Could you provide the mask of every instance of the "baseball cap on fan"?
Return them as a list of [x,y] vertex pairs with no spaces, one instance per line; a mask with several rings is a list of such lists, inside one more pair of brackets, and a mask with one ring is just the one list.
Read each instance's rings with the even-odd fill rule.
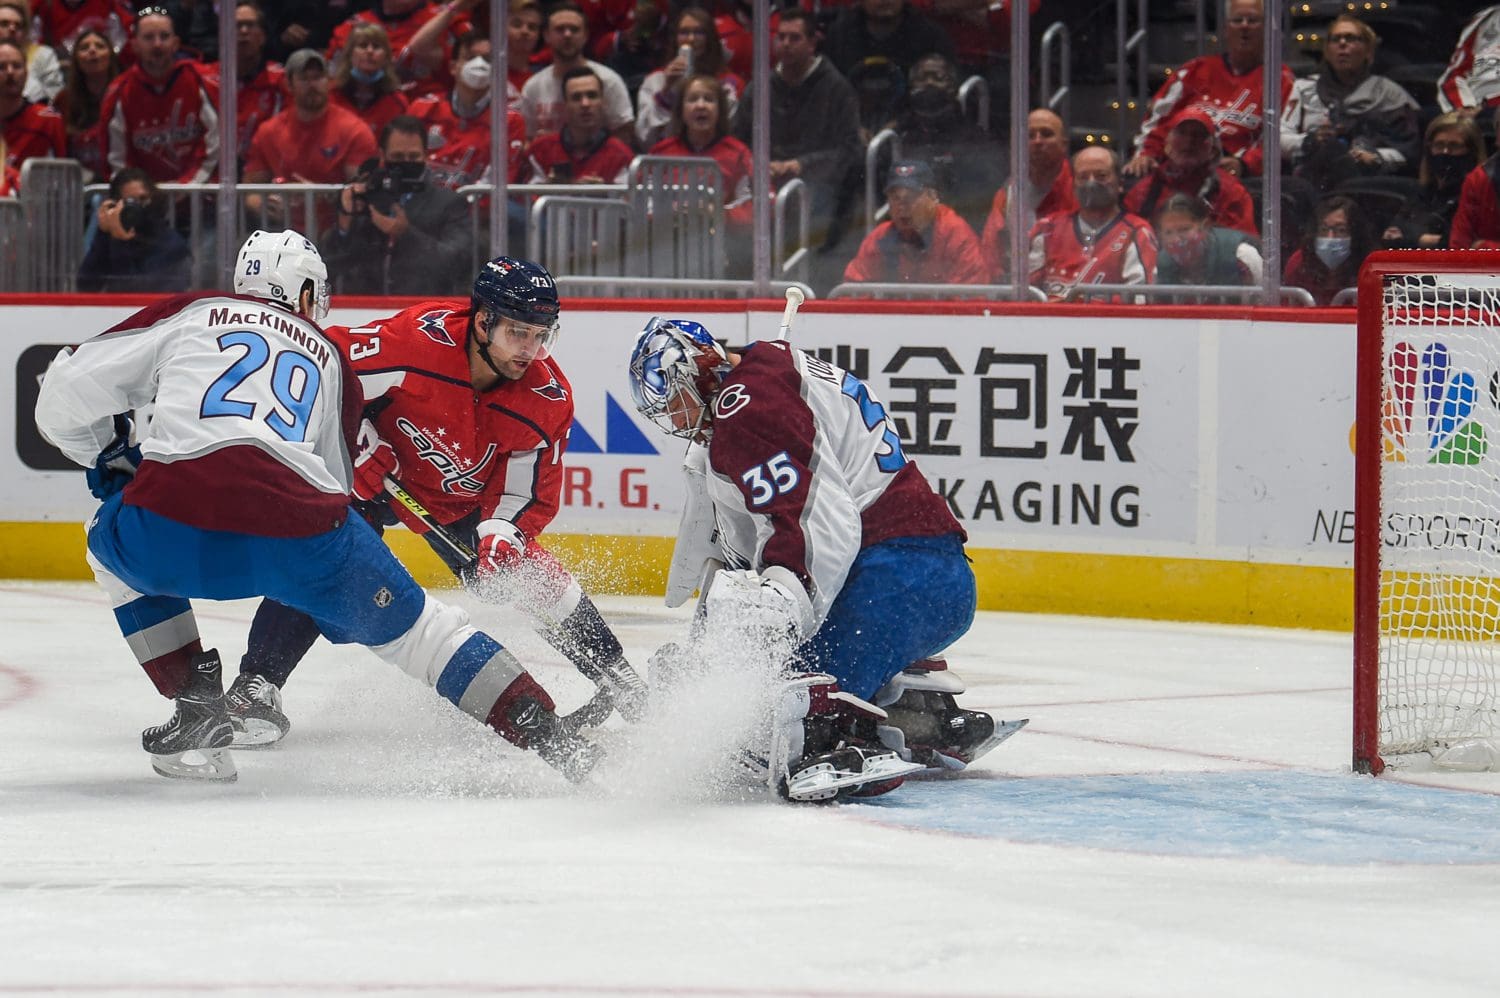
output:
[[1174,130],[1188,123],[1195,123],[1199,125],[1210,135],[1214,135],[1216,131],[1216,126],[1212,115],[1203,108],[1194,106],[1184,109],[1176,114],[1171,121],[1170,130]]
[[935,179],[930,166],[925,162],[913,160],[906,160],[893,163],[886,185],[886,191],[896,188],[906,188],[919,191],[926,189],[935,188]]
[[321,72],[326,75],[328,71],[328,65],[324,56],[315,49],[303,48],[292,53],[287,59],[284,65],[285,72],[288,77],[299,77],[309,66],[315,66]]

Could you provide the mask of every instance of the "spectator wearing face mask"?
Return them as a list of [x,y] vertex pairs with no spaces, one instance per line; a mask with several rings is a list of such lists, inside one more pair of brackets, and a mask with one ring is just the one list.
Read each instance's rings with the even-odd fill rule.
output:
[[1225,285],[1256,286],[1262,281],[1263,261],[1255,241],[1243,232],[1214,225],[1210,208],[1203,200],[1178,192],[1167,199],[1158,213],[1155,225],[1160,247],[1157,263],[1156,283],[1162,285]]
[[1143,217],[1154,217],[1167,198],[1180,192],[1210,204],[1215,225],[1239,230],[1253,237],[1258,235],[1252,199],[1238,179],[1222,167],[1212,117],[1201,108],[1191,107],[1177,114],[1166,136],[1163,161],[1130,188],[1125,200],[1126,210]]
[[965,116],[958,98],[957,67],[944,56],[935,53],[921,57],[912,66],[908,77],[909,89],[894,127],[900,137],[901,157],[928,163],[932,168],[943,203],[954,209],[977,233],[984,227],[995,191],[1000,187],[1006,151],[980,126]]
[[192,256],[187,241],[166,222],[160,198],[147,172],[132,166],[115,173],[110,183],[110,195],[97,209],[98,228],[81,264],[77,283],[79,291],[127,293],[154,292],[181,292],[189,287]]
[[1357,287],[1359,268],[1365,257],[1375,246],[1366,217],[1356,202],[1347,196],[1335,195],[1319,201],[1314,214],[1315,222],[1307,229],[1302,245],[1289,259],[1284,271],[1283,285],[1302,288],[1311,293],[1317,305],[1328,305],[1341,290]]
[[[1147,221],[1122,209],[1120,202],[1120,170],[1118,156],[1111,150],[1092,145],[1076,153],[1072,162],[1076,211],[1058,212],[1039,220],[1032,229],[1029,258],[1030,280],[1054,301],[1073,299],[1079,290],[1093,284],[1146,284],[1155,282],[1158,249],[1155,234]],[[1121,301],[1115,294],[1106,300]]]
[[357,114],[369,126],[372,133],[378,135],[393,118],[408,111],[409,99],[402,91],[402,83],[395,68],[391,44],[384,28],[378,24],[357,24],[350,30],[345,47],[337,62],[329,95],[331,103]]
[[363,164],[354,180],[341,191],[337,221],[319,243],[334,287],[339,293],[428,296],[455,294],[468,286],[468,212],[466,202],[457,193],[429,182],[423,124],[411,115],[394,117],[380,135],[380,156]]
[[1500,183],[1500,150],[1464,176],[1448,237],[1448,249],[1500,249],[1500,198],[1497,194],[1497,187]]
[[1454,111],[1437,116],[1428,126],[1424,140],[1424,153],[1419,170],[1419,190],[1398,211],[1384,231],[1382,241],[1387,248],[1414,249],[1447,249],[1449,232],[1458,209],[1460,194],[1465,177],[1485,159],[1483,139],[1473,119]]

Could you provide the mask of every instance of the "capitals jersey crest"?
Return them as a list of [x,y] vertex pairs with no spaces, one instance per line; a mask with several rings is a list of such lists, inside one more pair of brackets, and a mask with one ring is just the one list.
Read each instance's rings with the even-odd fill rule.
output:
[[417,319],[417,328],[434,341],[447,346],[455,346],[455,341],[445,326],[444,322],[453,312],[452,308],[425,313]]
[[534,387],[532,391],[543,398],[555,402],[566,402],[568,398],[567,388],[554,376],[549,377],[549,381],[545,384]]

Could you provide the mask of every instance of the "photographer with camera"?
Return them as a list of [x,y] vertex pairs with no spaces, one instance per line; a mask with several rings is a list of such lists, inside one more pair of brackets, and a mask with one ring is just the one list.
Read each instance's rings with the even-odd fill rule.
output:
[[142,168],[128,167],[115,173],[110,183],[110,195],[97,209],[98,229],[81,264],[77,284],[82,292],[180,292],[190,287],[191,255],[187,241],[166,221],[154,183]]
[[382,130],[378,158],[367,161],[340,194],[337,222],[325,232],[320,248],[329,268],[331,282],[339,293],[436,296],[460,293],[468,270],[467,207],[461,196],[429,181],[423,123],[411,115],[399,115]]

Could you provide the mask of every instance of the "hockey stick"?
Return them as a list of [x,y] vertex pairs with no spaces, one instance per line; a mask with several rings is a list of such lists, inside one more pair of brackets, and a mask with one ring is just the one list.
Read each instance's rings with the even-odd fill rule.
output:
[[439,521],[392,477],[388,475],[383,478],[386,491],[407,511],[416,518],[446,547],[460,560],[462,568],[471,568],[477,564],[479,559],[475,551]]
[[788,339],[792,323],[805,297],[800,288],[793,286],[787,288],[785,292],[786,302],[777,338],[784,341]]

